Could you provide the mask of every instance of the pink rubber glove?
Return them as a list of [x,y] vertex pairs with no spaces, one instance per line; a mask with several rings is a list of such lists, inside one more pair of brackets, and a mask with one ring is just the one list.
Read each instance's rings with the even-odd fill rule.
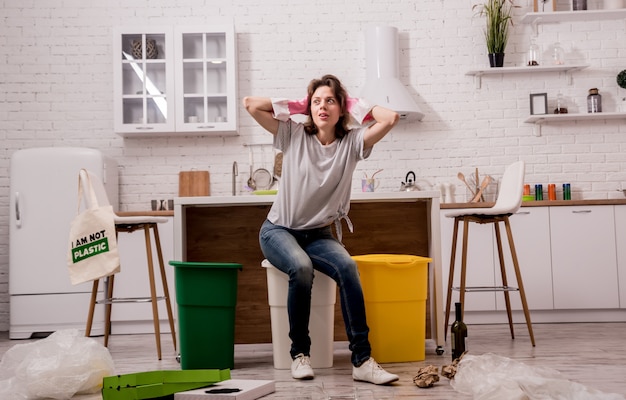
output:
[[284,98],[271,98],[272,105],[273,109],[273,114],[274,118],[283,121],[287,121],[291,115],[300,114],[306,115],[308,103],[308,96],[303,99],[299,100],[291,100]]
[[370,113],[372,106],[367,103],[364,99],[354,98],[348,97],[346,101],[346,107],[348,112],[352,117],[358,124],[363,124],[373,119]]
[[288,102],[288,106],[290,115],[300,114],[304,115],[308,115],[307,111],[308,103],[308,96],[305,96],[303,99],[299,100],[289,100]]

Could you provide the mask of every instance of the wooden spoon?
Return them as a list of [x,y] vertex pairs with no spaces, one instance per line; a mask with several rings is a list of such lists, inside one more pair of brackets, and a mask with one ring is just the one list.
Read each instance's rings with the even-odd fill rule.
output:
[[472,195],[475,195],[475,191],[472,188],[467,182],[463,173],[462,172],[458,172],[457,176],[467,187]]
[[491,176],[487,175],[483,180],[481,184],[479,189],[474,197],[472,198],[471,203],[476,202],[480,199],[483,191],[491,182],[492,180]]

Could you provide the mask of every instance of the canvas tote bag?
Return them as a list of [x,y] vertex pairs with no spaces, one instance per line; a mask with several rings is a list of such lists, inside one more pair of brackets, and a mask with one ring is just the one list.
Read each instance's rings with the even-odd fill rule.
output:
[[[82,168],[81,172],[87,179],[83,180],[79,177],[78,204],[78,215],[71,221],[69,241],[68,268],[72,285],[94,280],[119,272],[120,267],[115,228],[115,214],[111,205],[99,206],[96,194],[92,185],[90,173]],[[87,208],[80,213],[80,208],[83,197],[85,196]]]

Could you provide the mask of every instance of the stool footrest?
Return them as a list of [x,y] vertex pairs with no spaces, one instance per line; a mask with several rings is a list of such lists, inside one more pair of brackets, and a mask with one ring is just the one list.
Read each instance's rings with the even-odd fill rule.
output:
[[[515,287],[505,286],[474,286],[470,287],[466,287],[464,292],[492,292],[497,291],[502,292],[507,291],[519,291],[519,288]],[[460,291],[460,287],[452,287],[453,290]]]
[[[129,297],[127,298],[120,298],[102,299],[95,302],[98,304],[103,304],[124,303],[141,303],[152,302],[152,297]],[[158,301],[164,300],[167,298],[164,296],[157,296],[156,299]]]

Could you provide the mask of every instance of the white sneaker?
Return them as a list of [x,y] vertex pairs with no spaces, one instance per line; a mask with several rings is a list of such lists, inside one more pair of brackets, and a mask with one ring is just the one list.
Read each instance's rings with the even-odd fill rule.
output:
[[371,357],[359,367],[353,366],[353,370],[352,375],[354,380],[368,382],[380,385],[387,384],[398,380],[400,376],[389,373],[382,368],[372,357]]
[[291,364],[291,371],[293,379],[314,379],[314,373],[310,363],[310,357],[303,354],[298,354]]

